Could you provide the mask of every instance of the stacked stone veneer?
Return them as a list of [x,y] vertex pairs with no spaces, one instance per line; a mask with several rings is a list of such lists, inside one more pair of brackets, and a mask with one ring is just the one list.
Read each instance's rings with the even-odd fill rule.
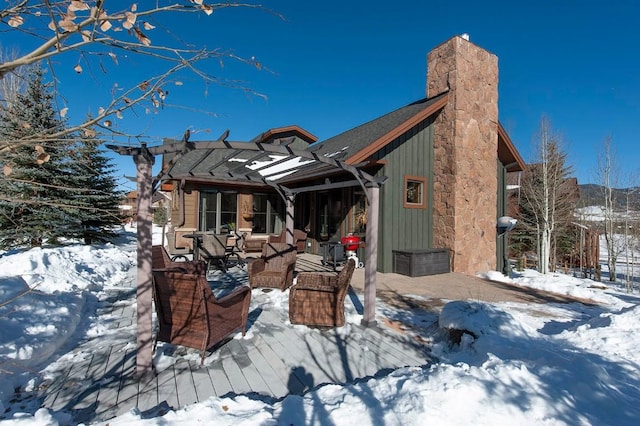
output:
[[454,37],[428,53],[427,96],[431,97],[449,90],[449,101],[435,122],[433,187],[434,237],[433,246],[437,248],[450,248],[453,252],[453,271],[470,274],[496,269],[497,174],[498,114],[498,58],[461,37]]

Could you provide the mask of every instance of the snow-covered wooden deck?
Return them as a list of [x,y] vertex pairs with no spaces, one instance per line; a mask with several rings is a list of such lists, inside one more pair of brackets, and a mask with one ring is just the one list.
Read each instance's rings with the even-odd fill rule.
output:
[[[156,359],[172,360],[166,368],[161,367],[156,375],[140,379],[135,377],[135,282],[133,274],[122,287],[111,289],[109,297],[103,301],[100,314],[110,319],[109,327],[99,336],[91,337],[67,355],[73,359],[63,370],[49,369],[50,382],[40,392],[46,408],[73,414],[74,422],[104,421],[133,409],[139,410],[143,415],[156,416],[170,409],[175,409],[216,396],[244,395],[263,400],[280,399],[289,394],[300,394],[326,383],[353,383],[405,366],[423,366],[429,363],[428,347],[404,335],[385,328],[364,328],[353,318],[345,327],[323,331],[289,324],[285,298],[257,289],[253,291],[247,335],[243,338],[237,336],[209,354],[204,366],[200,366],[199,351],[167,345],[159,345]],[[353,291],[346,300],[347,312],[355,313],[361,309],[359,300]],[[317,263],[299,259],[297,271],[323,269]],[[242,284],[234,275],[226,285]],[[102,334],[110,337],[101,339]]]

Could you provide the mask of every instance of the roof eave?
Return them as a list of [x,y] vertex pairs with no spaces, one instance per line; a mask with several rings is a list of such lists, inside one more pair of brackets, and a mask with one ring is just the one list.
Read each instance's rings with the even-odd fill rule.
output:
[[440,98],[423,110],[419,112],[393,129],[377,139],[363,149],[354,154],[346,160],[346,164],[357,164],[366,161],[375,153],[419,123],[423,121],[443,108],[448,101],[448,93],[444,93]]
[[501,162],[507,166],[507,172],[513,172],[524,171],[526,167],[526,164],[520,155],[501,123],[498,123],[498,156]]

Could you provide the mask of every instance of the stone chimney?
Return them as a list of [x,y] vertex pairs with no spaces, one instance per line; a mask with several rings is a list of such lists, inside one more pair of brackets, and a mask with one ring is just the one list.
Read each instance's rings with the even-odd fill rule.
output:
[[465,37],[456,36],[432,50],[427,57],[427,96],[431,97],[449,91],[449,101],[435,121],[434,154],[434,206],[434,248],[446,247],[453,251],[453,271],[472,275],[496,269],[497,172],[498,116],[498,60],[496,56],[473,44]]

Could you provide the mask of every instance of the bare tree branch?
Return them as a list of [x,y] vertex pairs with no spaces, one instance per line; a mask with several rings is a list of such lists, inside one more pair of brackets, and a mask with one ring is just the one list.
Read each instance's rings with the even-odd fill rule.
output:
[[[28,38],[28,43],[21,43],[21,47],[32,45],[27,52],[12,58],[0,59],[0,79],[8,78],[9,73],[15,73],[18,68],[48,60],[54,76],[54,66],[60,66],[59,61],[53,62],[53,58],[72,52],[78,54],[84,63],[77,62],[75,70],[79,73],[83,72],[82,65],[88,65],[92,58],[109,57],[115,65],[119,66],[119,53],[144,57],[166,64],[166,69],[117,94],[112,94],[112,98],[108,105],[101,107],[92,118],[59,132],[37,134],[24,139],[0,141],[0,163],[4,153],[18,146],[55,140],[97,125],[104,131],[117,135],[135,137],[124,131],[115,131],[113,125],[114,118],[121,118],[126,111],[140,105],[146,112],[159,112],[166,104],[167,86],[178,73],[188,70],[205,82],[240,90],[259,96],[263,96],[246,87],[242,82],[225,80],[207,73],[201,65],[213,60],[219,61],[232,60],[249,65],[259,70],[265,70],[264,66],[254,58],[243,58],[228,50],[207,47],[202,40],[184,40],[178,35],[181,29],[177,24],[164,25],[165,34],[156,34],[154,30],[164,16],[175,22],[175,14],[196,13],[210,15],[215,11],[230,8],[244,8],[259,9],[278,17],[282,17],[258,4],[242,3],[220,3],[208,4],[195,0],[186,0],[176,3],[159,1],[139,4],[131,3],[127,9],[121,9],[124,3],[107,0],[81,0],[52,2],[45,0],[36,2],[21,1],[0,10],[0,22],[9,26],[5,33],[15,33]],[[118,11],[108,11],[107,6],[116,7]],[[102,61],[99,66],[104,70]]]

